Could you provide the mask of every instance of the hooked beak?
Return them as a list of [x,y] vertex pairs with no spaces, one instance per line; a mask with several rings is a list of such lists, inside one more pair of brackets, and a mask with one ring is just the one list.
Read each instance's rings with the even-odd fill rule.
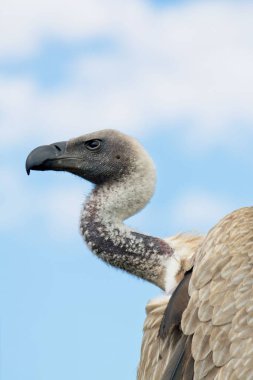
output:
[[26,162],[26,171],[29,176],[31,170],[37,170],[41,171],[50,170],[64,170],[66,162],[70,157],[67,157],[66,152],[66,148],[67,142],[63,141],[48,145],[40,146],[33,150],[28,156]]

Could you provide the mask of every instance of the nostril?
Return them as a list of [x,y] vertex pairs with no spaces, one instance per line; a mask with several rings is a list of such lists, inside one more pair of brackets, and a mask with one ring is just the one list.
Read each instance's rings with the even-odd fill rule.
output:
[[54,147],[59,151],[61,151],[61,148],[56,144],[54,144]]
[[56,154],[61,153],[61,154],[65,152],[66,146],[66,142],[64,141],[62,142],[56,142],[50,145],[52,146],[55,151]]

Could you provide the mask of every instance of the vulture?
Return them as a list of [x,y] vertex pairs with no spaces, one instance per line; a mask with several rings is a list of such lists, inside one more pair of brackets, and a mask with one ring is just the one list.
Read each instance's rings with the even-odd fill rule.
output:
[[253,255],[253,208],[240,209],[226,217],[211,230],[206,237],[181,234],[164,239],[143,234],[129,228],[123,221],[141,210],[148,202],[153,195],[156,179],[155,167],[150,157],[143,148],[135,139],[117,131],[108,129],[84,135],[71,140],[38,147],[29,154],[26,161],[26,169],[28,174],[33,170],[67,171],[93,183],[94,187],[83,207],[80,220],[81,235],[92,252],[105,262],[156,285],[166,292],[164,296],[150,301],[147,305],[140,361],[137,376],[138,380],[201,379],[253,379],[253,307],[249,301],[253,293],[252,287]]

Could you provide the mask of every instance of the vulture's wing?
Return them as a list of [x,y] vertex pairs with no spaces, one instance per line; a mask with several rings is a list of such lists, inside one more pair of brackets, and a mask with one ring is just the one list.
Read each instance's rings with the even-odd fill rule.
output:
[[165,310],[168,304],[169,298],[168,296],[164,296],[164,297],[151,300],[146,307],[146,319],[144,324],[143,333],[143,337],[141,349],[141,353],[137,376],[138,380],[152,380],[161,379],[162,374],[163,374],[169,360],[169,355],[163,355],[164,350],[167,346],[161,340],[158,336],[159,327],[160,327]]
[[236,211],[226,217],[211,230],[204,241],[197,255],[193,272],[189,287],[190,300],[182,319],[182,329],[185,334],[192,338],[191,352],[194,359],[194,379],[226,380],[238,379],[249,380],[253,379],[253,208],[245,208]]
[[170,298],[166,297],[151,301],[147,306],[147,317],[144,326],[144,335],[142,344],[140,365],[138,371],[138,380],[182,379],[181,374],[183,373],[182,368],[187,368],[187,372],[193,373],[193,361],[190,354],[191,344],[190,346],[191,338],[183,334],[180,327],[183,312],[187,306],[189,298],[188,293],[188,287],[191,274],[188,271]]
[[[185,347],[183,343],[187,341],[187,347],[190,347],[189,342],[191,338],[182,338],[181,323],[182,314],[187,305],[189,299],[188,292],[188,286],[191,273],[189,271],[192,266],[196,252],[203,240],[203,236],[198,236],[186,234],[181,234],[164,239],[173,248],[177,262],[181,264],[178,272],[178,266],[170,268],[168,275],[173,284],[181,281],[180,285],[176,288],[171,297],[167,296],[154,299],[149,302],[146,307],[146,319],[144,325],[140,360],[138,370],[138,380],[161,380],[165,371],[169,377],[173,370],[169,372],[168,368],[173,369],[180,357],[181,347]],[[178,362],[178,369],[175,374],[180,372],[181,364]],[[172,367],[168,367],[168,363],[172,363]],[[192,365],[192,360],[187,364]],[[166,289],[168,291],[173,289]]]
[[[186,379],[188,380],[193,379],[193,359],[191,353],[191,337],[183,334],[181,330],[181,323],[182,315],[189,301],[188,289],[189,283],[192,274],[191,271],[185,274],[183,279],[177,287],[172,296],[165,311],[159,332],[159,336],[163,341],[167,341],[167,345],[170,349],[170,359],[167,365],[167,367],[161,379],[166,380],[179,380]],[[177,337],[177,341],[173,344],[168,344],[173,337]],[[185,375],[187,372],[187,378]]]

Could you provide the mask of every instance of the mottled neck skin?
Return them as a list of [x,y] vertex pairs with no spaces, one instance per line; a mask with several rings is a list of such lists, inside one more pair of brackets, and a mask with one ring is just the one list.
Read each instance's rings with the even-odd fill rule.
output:
[[144,235],[131,230],[123,222],[125,219],[134,214],[144,207],[153,193],[155,180],[154,176],[145,178],[133,174],[126,176],[119,181],[116,181],[99,186],[94,189],[87,201],[82,212],[80,228],[83,236],[90,249],[100,258],[113,266],[123,269],[130,273],[155,284],[164,290],[165,265],[168,258],[172,255],[173,251],[170,247],[164,240],[150,236]]

